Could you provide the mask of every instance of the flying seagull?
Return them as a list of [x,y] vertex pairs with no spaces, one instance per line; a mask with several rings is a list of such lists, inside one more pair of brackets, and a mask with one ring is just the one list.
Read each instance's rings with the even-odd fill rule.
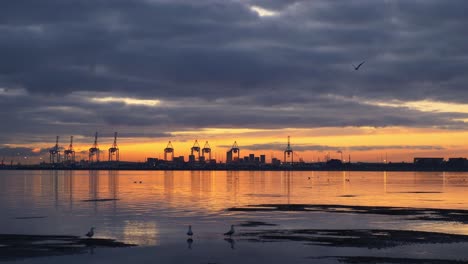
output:
[[96,228],[93,227],[89,230],[91,231],[89,231],[85,234],[88,238],[92,238],[94,235],[94,229]]
[[226,236],[229,236],[230,237],[234,234],[235,230],[234,229],[234,225],[231,225],[231,229],[227,232],[223,234]]
[[193,234],[192,230],[191,225],[189,225],[189,229],[188,230],[187,235],[191,237],[193,236]]
[[356,66],[353,64],[352,64],[355,70],[359,70],[359,68],[366,62],[364,61],[362,62]]

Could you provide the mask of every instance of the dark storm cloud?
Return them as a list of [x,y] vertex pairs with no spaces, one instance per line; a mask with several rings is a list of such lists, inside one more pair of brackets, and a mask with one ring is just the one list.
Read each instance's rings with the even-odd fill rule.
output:
[[[464,33],[468,18],[464,13],[468,6],[468,2],[460,0],[399,1],[371,0],[352,1],[220,0],[191,1],[121,0],[63,0],[19,0],[0,3],[0,89],[19,90],[26,92],[12,96],[0,91],[0,117],[9,124],[1,127],[0,143],[10,140],[39,141],[49,133],[91,135],[95,130],[118,131],[132,135],[168,136],[171,131],[207,127],[250,127],[257,128],[348,126],[406,126],[466,129],[466,123],[454,120],[467,118],[466,114],[425,112],[403,108],[390,108],[357,102],[344,102],[327,95],[383,101],[393,99],[404,101],[425,99],[464,103],[468,101],[465,85],[468,81],[468,39]],[[119,103],[97,104],[88,100],[94,96],[109,96],[159,100],[172,103],[158,107],[132,106]],[[248,6],[255,5],[276,11],[279,15],[262,18]],[[367,60],[360,71],[354,71],[351,64]]]
[[[295,151],[320,151],[318,152],[327,151],[361,151],[384,150],[443,150],[444,148],[440,146],[420,145],[411,146],[407,145],[399,145],[377,146],[349,146],[351,147],[339,146],[316,145],[306,144],[292,144],[292,149]],[[245,145],[239,146],[243,149],[254,150],[271,150],[284,151],[286,148],[286,144],[279,142],[273,142],[271,143],[257,144]],[[217,147],[226,148],[232,148],[228,145],[221,145]]]

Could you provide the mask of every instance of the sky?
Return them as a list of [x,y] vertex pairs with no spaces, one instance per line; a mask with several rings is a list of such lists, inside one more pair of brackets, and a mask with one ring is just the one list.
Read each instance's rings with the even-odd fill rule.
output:
[[[226,151],[236,140],[243,154],[254,153],[281,158],[289,135],[296,158],[308,161],[323,160],[325,155],[357,161],[411,161],[414,156],[467,157],[468,149],[468,37],[466,33],[468,2],[463,0],[371,0],[343,1],[246,0],[17,0],[1,2],[0,9],[0,158],[34,161],[48,157],[47,150],[55,144],[55,137],[60,135],[60,147],[67,148],[71,134],[80,157],[84,158],[93,141],[94,133],[98,131],[100,149],[106,151],[112,143],[114,131],[118,131],[122,159],[136,161],[151,157],[161,157],[168,140],[172,141],[177,156],[188,155],[195,138],[203,145],[208,141],[217,160],[224,160]],[[352,66],[366,61],[358,71]]]

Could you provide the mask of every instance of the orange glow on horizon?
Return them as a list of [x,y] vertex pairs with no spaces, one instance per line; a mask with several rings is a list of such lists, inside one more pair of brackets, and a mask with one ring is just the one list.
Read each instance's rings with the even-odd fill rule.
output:
[[[402,127],[375,128],[371,127],[347,127],[343,128],[287,129],[273,130],[251,129],[221,129],[217,128],[198,131],[174,132],[174,137],[160,138],[118,138],[118,144],[123,161],[145,161],[147,157],[164,158],[164,149],[170,139],[175,150],[175,156],[185,156],[186,161],[196,138],[202,148],[207,140],[212,148],[212,158],[222,161],[226,159],[226,152],[236,140],[241,150],[241,157],[253,153],[257,155],[266,154],[268,163],[274,157],[282,159],[287,142],[287,136],[291,135],[291,145],[296,154],[294,158],[297,162],[301,158],[307,162],[323,160],[325,155],[329,154],[331,158],[341,159],[341,153],[337,153],[338,149],[343,151],[343,160],[347,161],[350,154],[352,162],[362,161],[381,162],[387,157],[389,162],[411,162],[415,156],[425,157],[429,156],[446,157],[466,157],[468,152],[468,132],[461,130],[423,129],[417,129]],[[78,159],[88,159],[87,150],[91,147],[92,139],[87,137],[88,143],[78,142],[74,144]],[[104,138],[99,141],[99,146],[101,150],[101,160],[107,160],[107,151],[112,143],[113,138]],[[36,150],[40,148],[51,148],[52,142],[35,145]],[[275,143],[275,149],[259,147],[254,147],[270,144]],[[303,150],[309,148],[313,149],[317,146],[323,146],[324,150]],[[62,141],[61,146],[67,149],[68,143]],[[42,159],[48,160],[47,152]],[[368,147],[368,149],[355,149],[359,147]],[[9,145],[13,147],[26,145]],[[412,148],[412,146],[423,146],[418,148]]]

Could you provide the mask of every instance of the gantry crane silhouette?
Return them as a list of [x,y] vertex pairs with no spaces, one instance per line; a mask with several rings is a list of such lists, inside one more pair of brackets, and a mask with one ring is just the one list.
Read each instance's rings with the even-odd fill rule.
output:
[[70,143],[68,149],[67,148],[64,152],[64,156],[65,162],[75,163],[75,152],[73,146],[73,136],[70,136]]
[[108,150],[108,161],[118,161],[120,160],[120,156],[119,149],[117,145],[117,132],[114,132],[114,141],[112,146]]
[[56,136],[56,143],[54,147],[49,150],[50,158],[50,163],[55,164],[60,162],[60,150],[58,145],[59,137],[60,136]]
[[236,141],[235,141],[232,146],[231,148],[227,153],[226,163],[227,162],[232,162],[234,160],[233,153],[236,154],[237,154],[237,160],[241,159],[240,158],[240,149]]
[[174,158],[174,149],[171,143],[171,141],[169,141],[166,148],[164,150],[164,160],[168,161],[167,160],[167,154],[170,153],[171,155],[171,160],[175,159]]
[[100,150],[99,150],[97,141],[98,139],[98,132],[95,132],[95,138],[93,146],[89,149],[89,162],[99,162],[100,158]]
[[191,154],[194,158],[194,152],[197,152],[198,154],[198,160],[200,160],[201,153],[200,152],[200,148],[199,144],[197,140],[195,140],[194,144],[191,148]]
[[206,160],[205,154],[208,153],[209,158],[208,159],[210,162],[211,158],[211,148],[209,144],[208,145],[208,141],[207,140],[202,150],[202,155],[205,159]]
[[[291,163],[289,164],[293,164],[294,160],[294,153],[291,147],[290,142],[290,136],[288,136],[288,143],[286,148],[284,152],[284,163],[286,164]],[[287,160],[288,157],[290,161]]]

